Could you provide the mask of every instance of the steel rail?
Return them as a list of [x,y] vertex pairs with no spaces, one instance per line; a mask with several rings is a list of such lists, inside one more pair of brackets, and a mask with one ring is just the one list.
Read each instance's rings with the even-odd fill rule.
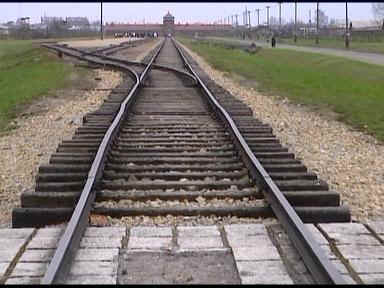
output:
[[[62,49],[71,50],[78,53],[83,54],[81,55],[75,56],[72,54],[65,53],[68,55],[75,57],[81,60],[86,60],[92,62],[90,59],[85,57],[90,56],[97,57],[103,59],[130,65],[139,66],[147,66],[147,64],[140,62],[135,61],[125,60],[119,58],[98,54],[94,52],[89,52],[85,53],[81,50],[76,48],[62,45],[52,45],[42,44],[42,46],[66,53]],[[165,70],[170,71],[181,74],[192,81],[193,84],[196,85],[197,81],[195,77],[190,73],[171,67],[165,65],[157,64],[153,63],[152,68],[153,69]],[[128,48],[127,46],[123,48]],[[81,56],[84,57],[85,58],[81,58]]]
[[279,220],[303,259],[304,263],[311,273],[315,281],[320,284],[346,284],[346,282],[333,264],[329,261],[324,252],[320,247],[313,236],[306,227],[293,208],[250,149],[248,145],[234,122],[224,108],[218,102],[188,62],[176,41],[172,37],[172,40],[183,60],[187,68],[196,78],[200,87],[207,96],[215,110],[219,112],[220,117],[224,123],[228,126],[236,145],[241,151],[242,157],[245,161],[251,173],[252,178],[262,187],[263,193],[273,210]]
[[105,135],[99,147],[95,158],[89,171],[87,180],[75,209],[63,235],[60,239],[58,246],[53,257],[40,284],[54,284],[65,283],[66,276],[69,271],[71,262],[80,244],[81,239],[88,224],[89,214],[96,195],[93,188],[101,177],[105,164],[106,157],[111,147],[112,142],[118,132],[127,109],[134,99],[142,80],[145,78],[145,74],[149,71],[152,64],[158,55],[164,43],[163,39],[163,44],[157,51],[140,77],[135,72],[136,78],[136,83],[126,98],[121,105],[119,111]]

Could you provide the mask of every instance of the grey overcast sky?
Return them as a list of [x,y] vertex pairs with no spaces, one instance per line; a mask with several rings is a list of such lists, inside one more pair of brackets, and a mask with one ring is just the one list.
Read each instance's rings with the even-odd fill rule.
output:
[[[251,23],[257,24],[257,14],[254,9],[262,9],[260,12],[260,23],[266,22],[266,5],[272,6],[269,11],[270,16],[278,17],[279,11],[277,2],[269,2],[265,3],[253,2],[238,2],[234,3],[226,2],[222,3],[218,2],[211,3],[207,2],[203,3],[185,2],[179,3],[141,2],[119,3],[103,3],[103,18],[104,22],[115,22],[158,23],[162,23],[162,18],[168,11],[175,16],[175,22],[188,23],[200,22],[207,23],[211,23],[221,18],[236,14],[239,14],[239,23],[242,23],[242,14],[246,7],[252,11],[251,18]],[[100,3],[96,2],[92,3],[82,3],[78,2],[70,3],[45,3],[17,2],[10,3],[0,2],[0,24],[9,21],[14,21],[19,17],[31,17],[31,23],[40,22],[40,16],[58,16],[62,17],[69,16],[86,16],[91,21],[100,19]],[[348,15],[351,21],[358,20],[368,20],[373,19],[372,4],[367,2],[359,3],[348,3]],[[332,2],[319,3],[319,9],[323,10],[329,18],[345,19],[345,2]],[[309,14],[310,9],[313,22],[316,6],[316,2],[311,3],[298,3],[298,19],[308,23]],[[294,18],[294,3],[282,3],[282,18],[288,21]]]

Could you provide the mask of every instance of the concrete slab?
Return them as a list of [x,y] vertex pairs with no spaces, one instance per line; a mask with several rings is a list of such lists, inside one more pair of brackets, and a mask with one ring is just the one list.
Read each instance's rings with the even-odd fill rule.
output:
[[178,226],[177,229],[179,238],[184,237],[195,237],[193,238],[200,237],[211,237],[213,236],[220,237],[220,233],[217,227],[218,226]]
[[20,262],[18,263],[17,263],[14,269],[11,274],[11,277],[43,277],[45,273],[49,263],[30,263]]
[[9,228],[5,228],[7,229],[0,229],[0,239],[10,239],[27,238],[33,233],[34,229],[35,228],[19,228],[15,229]]
[[130,237],[156,237],[154,238],[163,237],[172,237],[172,227],[134,227],[130,229]]
[[221,237],[199,237],[193,238],[195,237],[191,237],[189,238],[178,238],[177,241],[180,248],[181,249],[196,249],[215,248],[223,248],[224,246]]
[[88,227],[84,233],[84,237],[93,237],[112,238],[121,238],[125,236],[126,232],[126,228],[124,227]]
[[157,249],[162,248],[167,249],[171,249],[172,245],[172,238],[170,237],[148,237],[144,238],[140,237],[130,237],[128,243],[128,249]]
[[270,275],[263,274],[259,274],[261,275],[251,276],[247,276],[241,277],[241,284],[245,285],[258,284],[285,284],[289,285],[290,284],[294,284],[291,278],[286,274],[268,274]]
[[40,277],[16,277],[12,278],[8,278],[5,284],[10,285],[21,285],[32,284],[37,285],[35,284],[40,284],[40,282],[42,278]]
[[0,239],[0,254],[2,250],[10,250],[8,249],[17,250],[17,252],[26,241],[26,239],[22,238],[18,238],[14,239]]
[[110,275],[108,276],[116,275],[117,271],[117,262],[115,263],[110,262],[106,261],[94,261],[96,262],[90,261],[75,261],[71,266],[70,273],[69,271],[69,276],[78,276],[76,275],[84,276],[88,275],[89,276],[101,276]]
[[17,247],[10,247],[9,249],[5,250],[1,250],[0,253],[0,263],[3,262],[12,262],[15,257],[20,250],[21,246]]
[[379,273],[377,274],[360,274],[359,276],[364,283],[365,284],[379,284],[383,285],[384,283],[384,273]]
[[120,249],[114,248],[112,249],[79,249],[76,254],[75,257],[75,261],[109,261],[111,262],[115,260],[117,261],[119,250]]
[[48,237],[55,238],[60,237],[65,230],[64,228],[41,228],[40,230],[39,228],[35,236],[37,238],[41,238],[41,237],[45,238]]
[[349,234],[333,233],[329,233],[328,236],[334,240],[336,245],[381,245],[381,243],[371,234]]
[[10,262],[2,262],[4,263],[0,263],[0,277],[2,277],[5,273],[8,268],[8,267],[10,264]]
[[377,273],[384,273],[384,259],[373,259],[365,260],[357,259],[355,260],[350,260],[349,262],[352,267],[356,272],[360,274],[362,273],[366,274]]
[[227,237],[229,244],[232,247],[241,247],[245,246],[248,247],[252,247],[269,246],[274,247],[272,242],[267,235],[255,235],[247,237],[248,236],[240,235],[234,236],[230,234]]
[[28,243],[27,248],[28,249],[53,249],[57,248],[58,240],[59,242],[59,237],[36,237],[36,236]]
[[224,229],[227,234],[231,234],[235,235],[239,233],[243,235],[249,236],[256,235],[266,235],[267,233],[266,229],[264,225],[265,224],[233,224],[231,225],[224,225]]
[[236,247],[232,248],[233,254],[236,261],[251,261],[272,260],[280,260],[280,256],[276,248],[268,246],[263,246],[261,247]]
[[119,237],[115,238],[93,237],[83,237],[80,243],[80,248],[120,248],[122,245],[121,240],[123,240]]
[[93,277],[86,276],[82,276],[76,275],[78,276],[71,276],[67,278],[65,284],[76,285],[74,284],[85,285],[98,285],[96,284],[103,285],[115,285],[117,280],[117,276],[103,275],[105,276],[91,276]]
[[359,223],[323,223],[318,225],[328,234],[330,233],[349,234],[370,234],[370,232],[363,224]]
[[43,250],[35,249],[27,249],[22,255],[19,261],[20,262],[42,262],[42,263],[46,262],[50,262],[55,252],[55,249],[41,249]]
[[[117,259],[118,255],[118,248],[112,249],[79,249],[75,256],[75,261],[112,261]],[[47,249],[43,250],[27,249],[23,254],[19,261],[20,262],[50,262],[55,252],[55,249]]]
[[351,245],[339,245],[338,248],[339,250],[345,258],[349,260],[354,259],[384,259],[384,246],[373,246]]
[[241,277],[255,276],[258,275],[264,274],[271,275],[271,274],[275,275],[286,274],[288,275],[287,271],[282,261],[278,260],[276,261],[237,261],[236,263],[238,271]]

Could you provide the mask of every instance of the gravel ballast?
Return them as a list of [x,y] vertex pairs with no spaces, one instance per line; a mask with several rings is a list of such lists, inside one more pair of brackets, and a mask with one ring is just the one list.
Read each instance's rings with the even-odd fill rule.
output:
[[243,87],[220,71],[214,69],[201,57],[182,45],[201,67],[214,81],[227,90],[233,95],[251,107],[255,117],[266,123],[270,124],[283,145],[287,146],[305,165],[322,179],[328,182],[330,189],[340,193],[343,204],[347,204],[351,208],[352,220],[383,219],[384,213],[384,145],[380,144],[374,137],[355,130],[345,124],[321,115],[299,104],[291,103],[288,99],[277,96],[269,96],[263,95],[251,87]]
[[0,186],[0,225],[7,226],[11,220],[11,213],[13,208],[20,205],[20,196],[23,191],[30,190],[34,190],[35,178],[37,174],[38,168],[41,164],[47,164],[52,153],[54,153],[61,141],[67,139],[71,139],[76,129],[82,125],[81,120],[84,115],[97,109],[108,95],[110,91],[101,91],[96,89],[108,89],[116,87],[122,79],[121,73],[112,71],[97,69],[95,78],[100,78],[94,90],[86,91],[77,91],[81,96],[64,102],[51,108],[45,113],[40,113],[27,117],[19,117],[15,121],[20,128],[13,130],[7,135],[0,138],[0,173],[1,177]]

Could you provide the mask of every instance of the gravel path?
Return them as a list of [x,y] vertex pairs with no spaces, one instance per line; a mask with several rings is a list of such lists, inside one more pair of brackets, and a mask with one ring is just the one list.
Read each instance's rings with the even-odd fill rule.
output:
[[[295,50],[297,51],[315,53],[324,54],[333,56],[342,57],[367,63],[371,64],[380,65],[384,65],[384,55],[379,53],[373,53],[353,51],[344,49],[327,48],[315,47],[309,47],[292,45],[286,44],[280,44],[276,44],[276,48]],[[218,40],[223,39],[248,44],[250,45],[253,42],[259,46],[271,48],[269,43],[262,41],[241,40],[232,38],[211,37],[209,38]]]
[[384,146],[379,144],[375,138],[357,131],[342,123],[324,117],[304,106],[291,103],[286,99],[276,96],[264,96],[252,88],[242,87],[223,73],[212,68],[200,56],[183,46],[194,58],[213,80],[229,91],[236,97],[252,108],[255,117],[271,125],[277,137],[281,140],[282,144],[286,146],[310,169],[330,185],[330,189],[341,193],[342,202],[350,206],[353,220],[382,219],[384,215]]
[[111,45],[111,44],[118,45],[123,42],[141,40],[141,38],[108,38],[110,39],[106,39],[100,40],[102,39],[86,40],[81,40],[65,41],[57,43],[59,44],[66,44],[72,47],[80,48],[89,47],[87,48],[94,47],[105,47]]

